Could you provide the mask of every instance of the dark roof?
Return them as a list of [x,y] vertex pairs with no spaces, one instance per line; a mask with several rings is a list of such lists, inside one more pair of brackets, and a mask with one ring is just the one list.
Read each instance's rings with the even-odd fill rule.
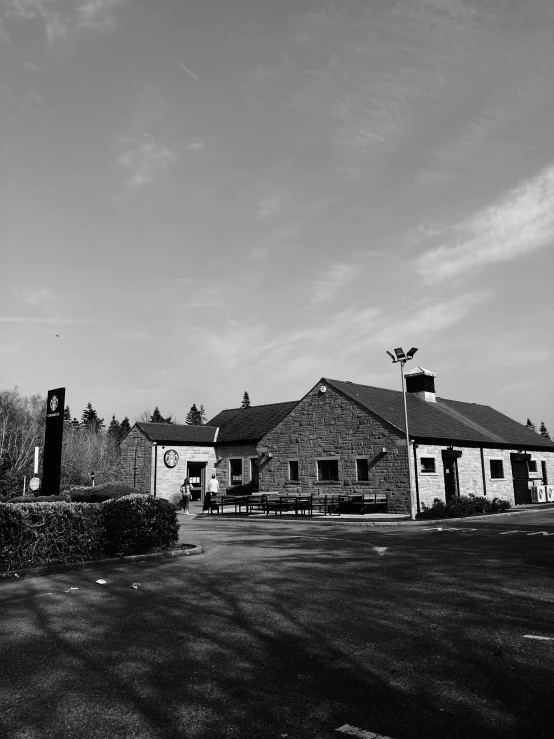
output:
[[208,422],[210,426],[218,426],[220,430],[217,439],[217,443],[225,442],[229,443],[243,441],[258,441],[286,417],[298,403],[297,401],[255,406],[247,408],[241,408],[224,410]]
[[[475,443],[487,445],[508,445],[519,448],[541,447],[554,451],[554,442],[528,429],[523,425],[488,406],[445,399],[437,397],[435,403],[427,401],[416,395],[407,393],[408,419],[410,436],[420,439]],[[403,397],[401,391],[379,388],[323,378],[323,382],[330,385],[400,430],[405,434]]]
[[216,428],[207,426],[155,423],[144,422],[138,422],[134,425],[142,430],[151,441],[159,443],[180,445],[185,444],[212,444],[214,441]]

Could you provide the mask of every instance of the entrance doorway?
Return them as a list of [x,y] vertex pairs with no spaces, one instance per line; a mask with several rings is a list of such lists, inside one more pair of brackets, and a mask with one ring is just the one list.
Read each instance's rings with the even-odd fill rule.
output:
[[530,455],[514,453],[510,453],[514,491],[515,505],[531,504],[531,493],[529,489],[528,462]]
[[204,500],[204,496],[206,480],[205,479],[207,462],[187,462],[187,473],[191,486],[191,494],[192,500]]
[[461,456],[461,452],[458,452],[450,450],[442,450],[442,457],[444,473],[445,489],[445,497],[446,503],[459,496],[459,488],[458,469],[457,458]]

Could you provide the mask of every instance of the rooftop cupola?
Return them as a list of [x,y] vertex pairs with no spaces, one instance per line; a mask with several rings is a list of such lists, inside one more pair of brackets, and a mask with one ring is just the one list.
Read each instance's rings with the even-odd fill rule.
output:
[[436,374],[420,366],[404,373],[407,392],[421,397],[429,402],[436,402],[435,385]]

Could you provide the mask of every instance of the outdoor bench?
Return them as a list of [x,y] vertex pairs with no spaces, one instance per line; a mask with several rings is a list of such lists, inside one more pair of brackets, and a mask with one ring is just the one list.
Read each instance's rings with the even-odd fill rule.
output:
[[307,495],[285,494],[286,495],[273,494],[262,496],[262,508],[268,517],[271,510],[276,515],[282,515],[283,512],[294,511],[295,515],[312,515],[312,495]]

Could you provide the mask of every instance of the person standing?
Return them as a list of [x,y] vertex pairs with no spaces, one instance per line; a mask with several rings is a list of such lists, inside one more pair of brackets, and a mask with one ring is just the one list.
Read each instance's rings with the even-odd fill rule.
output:
[[204,503],[202,513],[206,512],[210,513],[211,511],[213,497],[216,496],[219,491],[219,483],[214,473],[211,478],[208,484],[208,488],[205,494]]
[[183,505],[185,515],[190,515],[189,509],[191,497],[191,487],[189,478],[187,477],[184,482],[180,489],[183,499]]

